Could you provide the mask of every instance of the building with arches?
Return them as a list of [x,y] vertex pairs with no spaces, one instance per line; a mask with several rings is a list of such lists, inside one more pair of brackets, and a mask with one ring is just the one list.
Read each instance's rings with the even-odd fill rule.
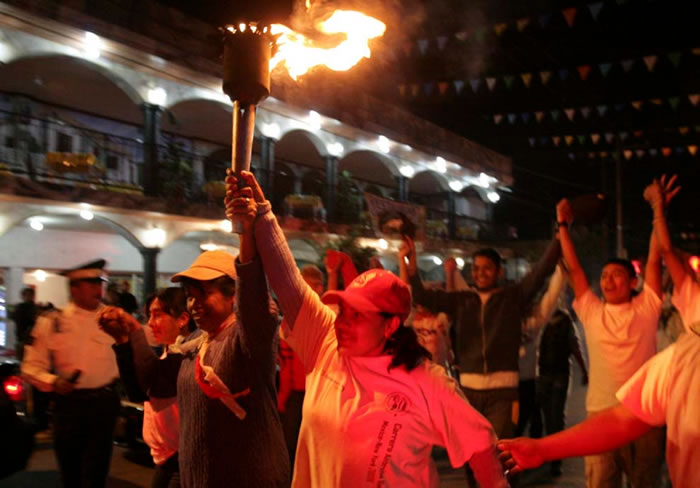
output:
[[[231,103],[221,90],[218,64],[196,48],[211,45],[211,27],[179,16],[159,4],[144,2],[154,18],[168,19],[168,23],[124,25],[118,13],[97,12],[85,1],[57,1],[53,8],[13,1],[0,4],[0,247],[0,268],[4,290],[2,308],[18,301],[22,286],[37,285],[37,300],[65,304],[67,291],[54,272],[97,257],[105,257],[114,276],[130,280],[140,298],[166,282],[169,276],[191,262],[202,249],[224,247],[235,252],[239,240],[223,217],[223,175],[231,160]],[[339,98],[340,86],[299,86],[283,74],[273,76],[272,96],[259,105],[251,165],[284,223],[297,258],[304,262],[321,261],[318,252],[324,241],[365,219],[363,192],[389,199],[425,205],[431,232],[423,262],[434,267],[440,255],[467,253],[485,236],[495,232],[490,221],[491,207],[512,183],[510,159],[398,109],[355,92]],[[376,236],[367,242],[385,253],[395,252],[397,243],[379,243]],[[12,339],[0,313],[0,345],[12,345]],[[162,39],[176,36],[186,28],[191,43],[169,44]]]

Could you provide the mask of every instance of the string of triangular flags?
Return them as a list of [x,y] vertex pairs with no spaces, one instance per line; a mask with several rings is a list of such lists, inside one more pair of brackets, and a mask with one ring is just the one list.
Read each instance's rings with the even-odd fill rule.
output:
[[611,158],[615,160],[622,158],[625,160],[649,158],[668,158],[672,156],[683,156],[688,155],[692,157],[698,156],[700,146],[693,144],[689,144],[684,146],[681,145],[646,148],[628,148],[621,151],[583,151],[578,153],[572,152],[568,152],[568,158],[572,160],[581,159],[598,159],[596,158],[606,159]]
[[[677,111],[681,105],[683,98],[679,96],[664,98],[654,98],[646,100],[635,100],[627,103],[601,104],[594,106],[571,107],[567,108],[526,112],[487,115],[485,118],[492,120],[494,124],[499,125],[506,122],[511,125],[521,122],[526,125],[532,120],[539,124],[549,118],[555,122],[566,119],[573,122],[580,116],[585,120],[589,119],[593,113],[597,113],[599,118],[603,118],[614,112],[620,112],[630,107],[637,111],[642,111],[646,105],[660,107],[667,104],[673,111]],[[697,107],[700,102],[700,94],[691,94],[686,96],[692,107]]]
[[[623,73],[629,73],[635,66],[640,65],[644,66],[647,72],[654,72],[659,64],[660,56],[652,54],[638,58],[628,58],[614,62],[603,62],[596,65],[589,64],[579,65],[575,69],[563,68],[556,70],[547,70],[536,72],[524,72],[517,75],[511,74],[497,77],[493,76],[468,80],[438,81],[432,81],[423,83],[403,84],[398,85],[399,94],[403,97],[408,96],[416,97],[422,94],[429,97],[435,93],[441,96],[446,95],[452,86],[457,95],[461,95],[468,82],[473,93],[477,93],[485,86],[491,93],[502,83],[508,90],[515,88],[518,78],[525,88],[530,88],[537,79],[542,86],[547,86],[552,80],[557,78],[563,81],[576,78],[572,74],[577,74],[579,80],[586,81],[597,71],[605,79],[618,64]],[[681,50],[665,53],[665,58],[675,69],[679,67],[684,54]],[[695,56],[700,56],[700,48],[693,48],[688,52]]]
[[545,29],[559,19],[565,23],[569,28],[573,28],[578,20],[587,13],[594,22],[598,22],[603,12],[607,9],[626,4],[629,0],[608,0],[589,3],[583,7],[569,7],[553,12],[546,12],[536,16],[524,17],[504,22],[500,22],[490,25],[484,25],[472,28],[465,28],[449,35],[440,35],[435,37],[419,39],[416,43],[410,42],[405,42],[402,48],[405,55],[410,56],[416,48],[418,54],[425,55],[433,46],[442,52],[452,39],[459,43],[463,43],[467,41],[484,42],[488,35],[492,33],[498,37],[509,31],[515,30],[520,33],[533,28]]

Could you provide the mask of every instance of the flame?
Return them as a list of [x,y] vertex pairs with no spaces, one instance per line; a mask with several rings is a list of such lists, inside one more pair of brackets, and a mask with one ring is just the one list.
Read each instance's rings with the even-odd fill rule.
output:
[[356,64],[363,58],[370,58],[369,40],[383,36],[386,28],[385,24],[374,18],[355,11],[336,10],[329,18],[318,23],[315,27],[322,33],[331,35],[336,34],[344,35],[345,39],[336,46],[331,48],[314,47],[312,40],[305,36],[281,24],[272,24],[271,33],[279,36],[276,42],[278,50],[270,62],[270,70],[281,64],[285,66],[291,77],[295,80],[315,66],[324,65],[335,71],[346,71]]

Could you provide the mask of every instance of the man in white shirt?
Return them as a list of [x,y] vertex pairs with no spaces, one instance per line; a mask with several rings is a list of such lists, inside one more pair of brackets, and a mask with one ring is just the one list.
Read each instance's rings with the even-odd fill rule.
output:
[[[633,265],[625,259],[612,259],[604,265],[599,279],[603,300],[593,293],[578,259],[568,228],[572,220],[571,206],[567,200],[562,200],[557,207],[560,240],[575,296],[573,307],[584,327],[590,362],[590,377],[586,403],[587,414],[591,416],[619,403],[615,395],[618,389],[649,359],[656,353],[656,329],[661,310],[661,255],[656,239],[652,236],[646,267],[644,286],[639,294],[634,293],[638,280]],[[658,486],[663,448],[663,430],[653,429],[630,445],[604,453],[585,457],[587,486],[598,488],[617,488],[621,486],[623,471],[634,488]]]
[[119,398],[113,386],[119,375],[116,360],[112,351],[114,340],[98,327],[97,317],[102,307],[102,293],[104,260],[100,259],[64,272],[69,281],[71,301],[62,311],[53,311],[39,317],[27,344],[21,370],[24,376],[30,383],[42,391],[54,393],[54,447],[61,474],[63,486],[105,486],[109,469],[112,450],[112,435],[120,405]]

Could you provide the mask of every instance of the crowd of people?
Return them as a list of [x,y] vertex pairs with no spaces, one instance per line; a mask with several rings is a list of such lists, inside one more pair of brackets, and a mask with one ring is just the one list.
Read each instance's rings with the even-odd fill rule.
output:
[[[540,259],[520,281],[504,283],[504,265],[497,250],[484,248],[472,254],[470,286],[452,258],[445,261],[445,282],[436,286],[420,279],[415,241],[405,234],[399,251],[397,275],[377,263],[361,274],[348,254],[329,250],[321,269],[315,266],[298,267],[270,205],[251,172],[227,175],[226,212],[229,219],[242,224],[239,256],[208,250],[171,280],[180,285],[161,290],[147,303],[147,328],[135,318],[135,301],[127,289],[103,303],[103,259],[66,271],[72,301],[66,308],[41,314],[23,336],[22,374],[38,389],[53,394],[54,446],[64,486],[105,486],[109,468],[113,432],[119,406],[118,379],[131,400],[145,403],[143,433],[156,466],[152,487],[244,487],[439,486],[434,447],[443,448],[453,468],[464,468],[469,486],[496,487],[518,486],[520,472],[548,462],[552,477],[561,476],[561,458],[585,455],[586,487],[621,487],[660,487],[664,454],[673,487],[700,486],[694,461],[700,460],[700,300],[700,284],[670,240],[665,211],[679,190],[674,178],[656,180],[643,192],[654,216],[643,279],[629,261],[615,257],[602,266],[599,281],[600,296],[594,292],[578,259],[571,232],[576,216],[568,200],[556,205],[557,231]],[[686,332],[657,355],[657,329],[662,307],[662,263],[673,282],[672,299]],[[585,421],[566,430],[564,414],[571,376],[571,357],[577,361],[587,388]],[[574,316],[580,320],[589,360],[586,364]],[[567,283],[574,294],[572,305],[566,298]],[[147,331],[161,348],[155,353]],[[35,312],[24,306],[21,317]]]

